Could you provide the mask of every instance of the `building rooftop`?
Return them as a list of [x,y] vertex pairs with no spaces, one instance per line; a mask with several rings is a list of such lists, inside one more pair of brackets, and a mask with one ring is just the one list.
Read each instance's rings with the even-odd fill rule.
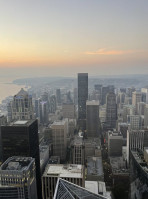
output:
[[28,126],[32,124],[35,120],[18,120],[13,122],[12,122],[5,125],[6,126]]
[[83,143],[83,137],[81,136],[82,137],[78,136],[75,136],[73,141],[72,144],[75,145],[82,145]]
[[65,165],[63,164],[48,164],[43,175],[46,176],[53,176],[61,178],[65,177],[70,178],[82,178],[83,176],[83,167],[82,165],[70,164]]
[[99,101],[97,100],[93,100],[92,101],[88,101],[87,100],[86,105],[99,105]]
[[101,157],[88,157],[87,160],[87,175],[93,175],[102,176],[103,174],[102,159]]
[[126,161],[122,158],[124,157],[121,156],[117,157],[110,157],[109,160],[110,158],[110,162],[112,169],[112,171],[115,175],[115,173],[122,174],[128,173],[129,171],[126,167]]
[[139,165],[142,170],[147,173],[147,177],[148,175],[148,165],[145,161],[144,159],[144,155],[142,151],[139,149],[137,150],[131,150],[131,152],[134,158]]
[[95,147],[96,146],[100,146],[100,139],[98,138],[92,138],[90,137],[84,140],[86,146],[87,145],[91,145]]
[[23,125],[27,123],[27,121],[17,121],[12,124],[16,125]]
[[108,131],[109,135],[109,138],[115,139],[113,138],[118,139],[124,138],[123,137],[122,135],[121,132],[116,132],[118,131],[112,132],[114,131]]
[[53,126],[59,126],[57,125],[61,126],[59,125],[65,125],[66,121],[64,120],[60,121],[56,121],[51,125],[51,129]]
[[60,162],[60,156],[51,156],[48,162],[48,164],[59,164]]
[[64,192],[64,194],[65,198],[70,199],[75,199],[77,196],[77,199],[82,199],[86,198],[93,199],[109,199],[109,197],[105,197],[101,195],[93,193],[84,188],[77,185],[69,182],[65,180],[59,178],[57,182],[57,183],[54,196],[53,198],[56,199],[60,199]]
[[11,157],[6,160],[1,166],[0,170],[6,170],[13,171],[11,170],[17,171],[15,170],[20,171],[27,170],[27,169],[34,159],[31,157],[25,157],[13,156],[15,157]]
[[120,122],[119,124],[118,122],[118,126],[124,126],[128,127],[130,125],[127,123]]
[[18,96],[28,96],[27,90],[26,92],[22,87],[21,90],[15,95]]
[[88,73],[78,73],[78,76],[88,76]]
[[91,192],[97,194],[98,194],[98,182],[96,181],[85,181],[85,189],[86,189]]

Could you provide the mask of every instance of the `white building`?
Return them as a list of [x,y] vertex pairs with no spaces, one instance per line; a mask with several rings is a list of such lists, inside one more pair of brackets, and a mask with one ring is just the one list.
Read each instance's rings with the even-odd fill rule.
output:
[[42,195],[43,199],[53,199],[54,194],[56,185],[57,183],[58,178],[61,178],[68,181],[80,186],[83,187],[85,186],[84,175],[84,168],[82,165],[68,164],[67,165],[59,164],[52,165],[48,164],[46,167],[45,171],[42,177]]
[[130,150],[133,149],[139,149],[144,150],[144,147],[148,147],[148,131],[142,130],[129,130],[131,131],[127,131],[127,161],[129,164],[129,158]]
[[127,118],[127,122],[130,126],[130,129],[133,130],[139,130],[141,127],[141,117],[138,115],[128,115]]
[[22,88],[18,93],[18,94],[15,95],[12,102],[11,103],[12,119],[13,120],[29,120],[34,119],[34,114],[32,100],[32,96],[30,95]]

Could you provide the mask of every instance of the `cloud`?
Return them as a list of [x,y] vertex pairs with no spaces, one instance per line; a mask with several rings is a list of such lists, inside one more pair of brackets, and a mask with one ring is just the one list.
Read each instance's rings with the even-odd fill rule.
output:
[[96,51],[90,51],[84,52],[84,54],[91,55],[117,55],[132,54],[137,52],[139,51],[133,50],[108,50],[104,48],[100,49]]

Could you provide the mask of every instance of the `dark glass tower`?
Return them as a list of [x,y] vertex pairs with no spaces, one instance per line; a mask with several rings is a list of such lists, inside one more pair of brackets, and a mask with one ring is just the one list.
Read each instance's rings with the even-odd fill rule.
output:
[[58,105],[62,104],[61,103],[61,90],[60,89],[56,89],[56,100]]
[[85,121],[86,124],[86,102],[88,99],[88,73],[78,73],[78,117],[80,126],[83,130],[85,128],[86,130],[86,127],[83,127],[86,125],[83,125],[84,123],[80,121]]
[[87,133],[87,137],[98,137],[100,136],[99,125],[100,121],[99,123],[99,101],[91,100],[93,101],[87,101],[86,106],[86,125]]
[[116,96],[115,93],[111,92],[109,92],[106,98],[106,124],[109,129],[111,129],[116,128],[117,112]]
[[38,130],[38,125],[37,120],[30,120],[28,121],[17,121],[15,122],[1,127],[2,147],[3,161],[5,161],[10,157],[15,156],[19,156],[30,157],[35,158],[36,170],[37,187],[38,193],[38,199],[40,199],[42,195],[41,186],[41,181],[40,164],[39,149]]

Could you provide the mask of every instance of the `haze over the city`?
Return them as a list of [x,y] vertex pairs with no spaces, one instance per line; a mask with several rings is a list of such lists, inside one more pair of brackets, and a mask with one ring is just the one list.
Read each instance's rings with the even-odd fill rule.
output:
[[13,77],[54,76],[75,76],[77,72],[87,72],[91,75],[106,75],[129,74],[144,74],[148,73],[148,28],[147,24],[148,18],[148,1],[140,0],[135,0],[131,1],[127,0],[113,0],[109,1],[105,0],[86,0],[81,1],[77,0],[73,1],[69,0],[43,0],[45,1],[33,0],[27,1],[21,0],[5,1],[1,0],[0,3],[0,66],[1,76]]

